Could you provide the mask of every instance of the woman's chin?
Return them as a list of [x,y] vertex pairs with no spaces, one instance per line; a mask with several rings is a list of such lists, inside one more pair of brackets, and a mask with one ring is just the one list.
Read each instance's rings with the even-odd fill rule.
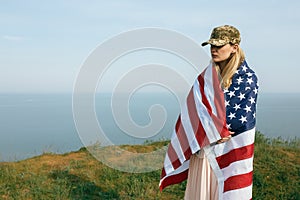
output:
[[220,59],[216,58],[212,58],[212,60],[216,63],[220,62]]

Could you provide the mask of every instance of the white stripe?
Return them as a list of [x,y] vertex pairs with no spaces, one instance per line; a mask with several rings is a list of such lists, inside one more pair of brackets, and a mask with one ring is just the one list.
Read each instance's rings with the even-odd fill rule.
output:
[[181,114],[181,122],[185,131],[192,153],[193,154],[201,149],[200,148],[200,147],[195,137],[195,136],[191,123],[188,112],[187,106],[187,102],[185,102],[182,107]]
[[166,174],[168,174],[172,172],[173,170],[174,172],[174,169],[170,160],[168,154],[166,154],[164,163],[164,167]]
[[202,97],[199,89],[199,85],[198,81],[196,81],[193,88],[195,104],[196,104],[197,112],[199,118],[202,124],[204,129],[205,129],[206,135],[207,136],[210,143],[216,142],[217,140],[221,139],[221,138],[218,131],[217,130],[214,123],[205,106],[202,102]]
[[223,200],[248,200],[252,198],[252,185],[249,186],[244,188],[232,190],[228,191],[223,194]]
[[190,161],[188,160],[185,162],[178,168],[174,171],[173,171],[170,173],[166,173],[167,175],[163,178],[160,180],[159,186],[160,186],[164,179],[170,176],[177,175],[175,174],[180,174],[182,172],[186,171],[189,167],[189,165]]
[[220,168],[215,158],[214,149],[214,147],[212,146],[207,146],[203,148],[205,152],[205,154],[213,171],[214,172],[216,177],[218,181],[218,186],[219,200],[223,200],[222,199],[224,184],[224,178],[223,173]]
[[255,129],[254,127],[253,129],[246,131],[234,137],[232,137],[229,141],[213,146],[215,147],[214,149],[216,156],[217,157],[225,154],[234,149],[236,149],[245,146],[250,145],[254,143]]
[[216,108],[214,102],[214,97],[213,76],[212,70],[214,70],[212,64],[210,64],[207,69],[204,76],[204,92],[210,104],[212,109],[212,113],[217,116],[217,113]]
[[222,169],[223,174],[224,176],[224,180],[227,180],[229,177],[237,175],[245,174],[250,172],[253,171],[253,157],[250,158],[238,161],[232,163],[228,166]]
[[171,143],[177,155],[177,156],[181,163],[182,163],[186,160],[182,149],[176,133],[176,130],[174,130],[172,140],[171,138]]

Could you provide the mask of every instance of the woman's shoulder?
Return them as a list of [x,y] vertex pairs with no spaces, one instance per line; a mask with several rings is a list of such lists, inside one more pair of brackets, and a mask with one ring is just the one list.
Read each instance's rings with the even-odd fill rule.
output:
[[257,80],[257,76],[255,72],[252,68],[253,67],[250,67],[246,61],[245,59],[240,66],[238,68],[236,72],[237,77],[250,78]]
[[246,61],[243,61],[241,65],[238,68],[235,74],[232,79],[233,87],[241,86],[253,88],[256,87],[258,87],[258,79],[254,70],[250,67]]

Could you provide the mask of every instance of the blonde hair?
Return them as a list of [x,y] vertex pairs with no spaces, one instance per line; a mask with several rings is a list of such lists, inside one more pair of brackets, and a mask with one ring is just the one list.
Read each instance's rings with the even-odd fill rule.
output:
[[232,78],[236,71],[239,66],[241,65],[245,58],[245,55],[243,51],[239,46],[237,50],[233,55],[228,62],[222,71],[221,71],[219,66],[216,63],[215,65],[218,72],[220,73],[221,77],[221,86],[226,89],[228,89],[230,86],[232,82]]

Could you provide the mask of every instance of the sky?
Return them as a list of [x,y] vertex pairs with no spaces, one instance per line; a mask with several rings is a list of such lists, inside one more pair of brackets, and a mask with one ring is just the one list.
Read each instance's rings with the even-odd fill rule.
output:
[[[241,46],[245,52],[248,63],[256,72],[260,83],[260,91],[266,93],[299,93],[300,89],[297,82],[300,70],[298,62],[300,41],[300,15],[298,11],[300,7],[300,1],[293,0],[279,1],[274,0],[266,1],[255,0],[251,1],[239,0],[217,1],[202,0],[180,1],[176,0],[152,1],[141,0],[137,1],[132,0],[96,1],[90,0],[86,1],[70,0],[36,1],[32,0],[22,1],[13,0],[9,1],[0,0],[0,93],[49,93],[64,92],[71,93],[78,74],[84,62],[94,49],[103,42],[123,32],[138,28],[151,27],[173,30],[181,33],[200,43],[208,39],[213,28],[220,25],[228,24],[233,25],[240,30],[242,39]],[[208,46],[204,49],[208,53]]]

